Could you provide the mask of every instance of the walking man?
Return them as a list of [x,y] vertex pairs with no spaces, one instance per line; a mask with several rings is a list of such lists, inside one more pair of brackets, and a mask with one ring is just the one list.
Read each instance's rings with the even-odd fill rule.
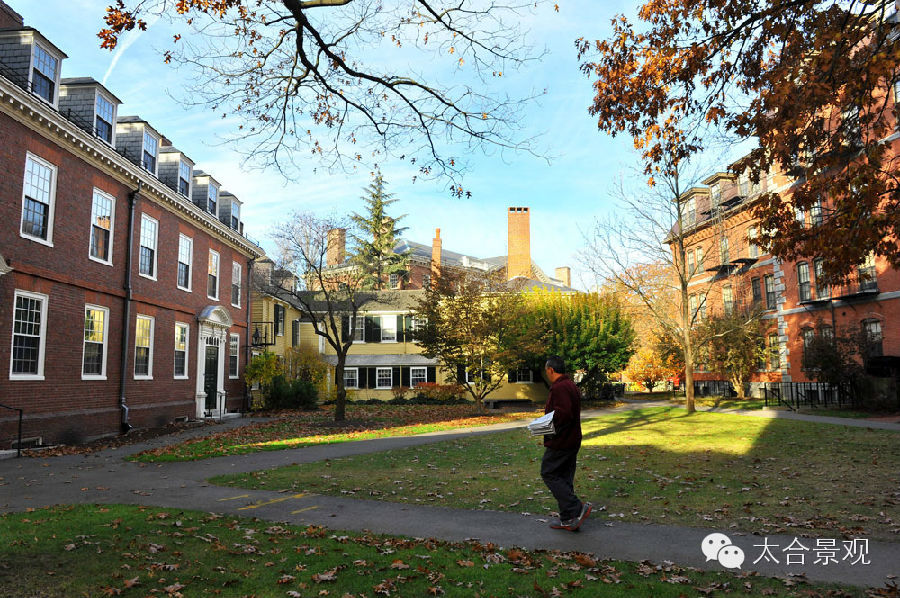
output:
[[555,434],[544,436],[545,451],[541,465],[541,477],[559,504],[559,522],[551,523],[550,528],[577,531],[591,512],[593,505],[589,502],[582,502],[574,493],[574,479],[577,455],[581,445],[582,435],[580,419],[580,392],[573,382],[565,373],[565,365],[560,357],[553,356],[546,359],[545,372],[550,384],[549,396],[544,413],[554,412],[553,421]]

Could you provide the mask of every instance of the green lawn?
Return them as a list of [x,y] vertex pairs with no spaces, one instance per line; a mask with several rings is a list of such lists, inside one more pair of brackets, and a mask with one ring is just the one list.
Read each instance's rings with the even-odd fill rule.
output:
[[[743,531],[763,533],[803,533],[820,536],[863,535],[897,541],[900,518],[890,516],[900,503],[900,452],[896,451],[900,434],[889,431],[701,412],[689,416],[682,408],[668,407],[618,412],[584,422],[585,439],[575,486],[581,496],[606,509],[605,516],[618,520],[692,525],[721,529],[732,525]],[[443,506],[546,514],[555,509],[555,503],[538,476],[542,446],[521,429],[414,448],[212,479],[214,483],[251,488],[282,489]]]
[[387,404],[383,405],[348,405],[346,422],[334,422],[330,410],[322,410],[284,414],[276,420],[249,425],[163,447],[142,452],[130,458],[136,462],[157,462],[190,461],[223,456],[289,449],[312,445],[338,443],[387,437],[416,435],[459,428],[482,426],[518,420],[537,416],[542,410],[515,413],[495,412],[485,413],[470,405],[414,405],[402,406]]
[[248,597],[367,596],[485,596],[657,597],[662,598],[701,594],[717,596],[865,596],[863,589],[813,585],[719,572],[704,573],[669,565],[594,560],[590,555],[543,551],[533,552],[472,542],[455,543],[341,532],[318,527],[303,528],[198,512],[115,505],[83,505],[0,516],[0,535],[5,543],[0,569],[0,596],[67,598],[82,596]]

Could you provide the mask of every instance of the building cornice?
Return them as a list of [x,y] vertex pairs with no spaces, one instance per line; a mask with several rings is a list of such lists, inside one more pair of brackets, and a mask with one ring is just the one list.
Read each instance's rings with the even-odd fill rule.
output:
[[253,258],[259,258],[265,254],[261,249],[233,231],[218,219],[183,198],[146,171],[117,153],[113,147],[88,134],[66,119],[50,106],[33,97],[0,75],[0,111],[51,141],[57,143],[120,183],[135,189],[140,183],[142,195],[172,212],[178,213],[219,238],[238,251]]

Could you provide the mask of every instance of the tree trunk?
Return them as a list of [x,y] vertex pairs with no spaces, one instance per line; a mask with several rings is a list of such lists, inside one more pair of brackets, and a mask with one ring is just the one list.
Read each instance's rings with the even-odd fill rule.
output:
[[737,396],[736,398],[740,400],[746,399],[745,386],[743,376],[737,375],[732,376],[732,384],[734,387]]
[[338,422],[346,420],[346,390],[344,380],[344,371],[346,358],[346,354],[343,355],[339,353],[337,356],[337,364],[335,368],[335,375],[336,395],[335,402],[334,421]]

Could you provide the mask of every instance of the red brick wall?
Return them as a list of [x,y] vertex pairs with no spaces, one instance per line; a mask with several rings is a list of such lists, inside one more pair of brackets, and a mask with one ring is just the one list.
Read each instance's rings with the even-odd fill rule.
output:
[[[42,436],[46,442],[81,439],[118,432],[121,341],[125,296],[124,290],[129,211],[128,187],[2,113],[0,118],[0,251],[15,271],[0,278],[0,403],[25,409],[24,436]],[[133,426],[155,426],[181,416],[194,417],[199,327],[197,316],[206,305],[217,304],[229,312],[235,324],[228,332],[241,335],[239,369],[242,374],[245,360],[248,258],[202,228],[142,196],[136,202],[132,273],[134,300],[131,309],[126,371],[126,395]],[[14,293],[16,289],[49,295],[44,381],[9,380]],[[52,239],[53,248],[20,236],[23,184],[26,150],[57,166],[57,178]],[[85,302],[109,308],[106,380],[81,380]],[[91,201],[94,186],[115,197],[111,267],[89,259]],[[154,315],[153,380],[133,380],[134,330],[137,314]],[[138,275],[140,216],[143,211],[159,221],[156,282]],[[175,288],[179,232],[193,237],[192,293]],[[190,324],[188,380],[174,380],[174,321]],[[207,259],[210,248],[220,254],[219,301],[206,298]],[[242,380],[228,380],[228,342],[221,349],[225,354],[224,386],[229,397],[228,409],[240,409],[244,392]],[[231,307],[232,260],[240,263],[242,271],[242,307]],[[0,415],[0,448],[6,448],[15,433],[15,415],[5,410]]]

